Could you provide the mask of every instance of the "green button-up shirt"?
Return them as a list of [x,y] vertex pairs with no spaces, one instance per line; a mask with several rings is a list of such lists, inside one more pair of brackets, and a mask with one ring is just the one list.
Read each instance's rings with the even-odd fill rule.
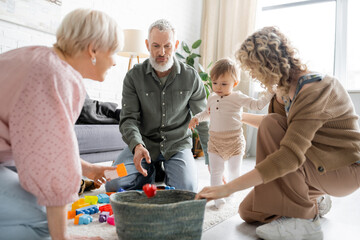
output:
[[[122,108],[120,118],[120,131],[124,139],[132,152],[137,144],[143,144],[148,150],[152,159],[156,159],[161,153],[167,160],[179,151],[192,147],[192,132],[188,128],[188,124],[192,116],[203,110],[206,106],[206,93],[202,82],[196,70],[174,58],[174,64],[172,70],[164,84],[162,84],[151,65],[148,59],[142,63],[136,65],[126,74],[123,85],[122,102]],[[208,122],[202,122],[197,128],[207,163],[208,161],[207,149],[208,135]]]

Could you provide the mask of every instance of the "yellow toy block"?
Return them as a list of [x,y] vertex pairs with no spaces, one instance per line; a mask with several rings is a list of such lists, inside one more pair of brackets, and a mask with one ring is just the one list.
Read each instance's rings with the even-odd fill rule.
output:
[[80,198],[80,199],[72,204],[72,210],[76,210],[76,209],[88,206],[90,206],[90,204],[85,202],[85,199],[84,198]]
[[91,205],[96,205],[98,202],[98,197],[96,196],[85,196],[84,199],[85,197],[85,202],[90,204]]

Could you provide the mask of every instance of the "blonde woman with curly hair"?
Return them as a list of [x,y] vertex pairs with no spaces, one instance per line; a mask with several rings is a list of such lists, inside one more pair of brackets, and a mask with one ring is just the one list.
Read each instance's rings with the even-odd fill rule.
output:
[[[114,167],[109,167],[93,165],[80,159],[78,145],[74,129],[74,124],[80,113],[86,94],[83,78],[87,78],[102,82],[105,78],[107,70],[116,64],[114,55],[119,48],[120,38],[118,27],[115,21],[103,12],[86,9],[79,9],[71,12],[64,18],[56,34],[56,42],[53,47],[37,46],[24,47],[0,54],[0,187],[1,191],[0,200],[3,205],[0,211],[0,225],[1,239],[101,239],[97,237],[75,236],[69,236],[66,231],[67,217],[67,204],[77,201],[80,180],[83,175],[95,181],[104,183],[104,171]],[[7,166],[15,164],[17,172],[10,170]]]
[[243,190],[250,187],[255,187],[239,206],[239,214],[248,223],[260,222],[265,224],[256,228],[256,232],[259,237],[265,239],[322,239],[323,235],[319,219],[330,210],[331,200],[325,195],[330,195],[339,197],[348,195],[360,188],[360,134],[357,116],[352,102],[347,92],[336,78],[311,71],[301,61],[297,56],[295,50],[285,36],[276,27],[266,27],[254,33],[245,40],[236,54],[242,69],[248,71],[252,77],[258,80],[267,87],[277,86],[277,95],[270,104],[269,109],[270,114],[264,116],[248,114],[243,114],[243,122],[258,127],[258,133],[256,159],[256,165],[253,170],[222,186],[204,188],[196,198],[216,199],[225,197],[236,191]]

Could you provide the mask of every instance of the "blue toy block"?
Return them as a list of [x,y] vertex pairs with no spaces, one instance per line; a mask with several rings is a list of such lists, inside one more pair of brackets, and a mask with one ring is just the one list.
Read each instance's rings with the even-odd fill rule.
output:
[[124,192],[126,191],[122,188],[120,188],[116,191],[119,192]]
[[98,203],[110,203],[110,199],[108,195],[106,194],[101,194],[97,195],[98,199]]
[[97,205],[91,205],[89,206],[77,209],[76,210],[76,215],[83,213],[81,214],[91,214],[98,213],[99,211],[99,209]]
[[90,223],[90,221],[91,223],[93,219],[92,216],[85,214],[79,217],[79,223],[77,224],[82,225],[80,224],[86,225]]

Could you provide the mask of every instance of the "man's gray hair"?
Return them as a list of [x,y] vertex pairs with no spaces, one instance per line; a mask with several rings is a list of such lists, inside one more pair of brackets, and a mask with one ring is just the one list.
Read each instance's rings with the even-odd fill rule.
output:
[[157,28],[158,29],[162,32],[171,30],[173,32],[174,38],[175,40],[176,38],[176,31],[172,24],[167,20],[165,19],[159,19],[150,25],[148,32],[148,39],[153,28]]

